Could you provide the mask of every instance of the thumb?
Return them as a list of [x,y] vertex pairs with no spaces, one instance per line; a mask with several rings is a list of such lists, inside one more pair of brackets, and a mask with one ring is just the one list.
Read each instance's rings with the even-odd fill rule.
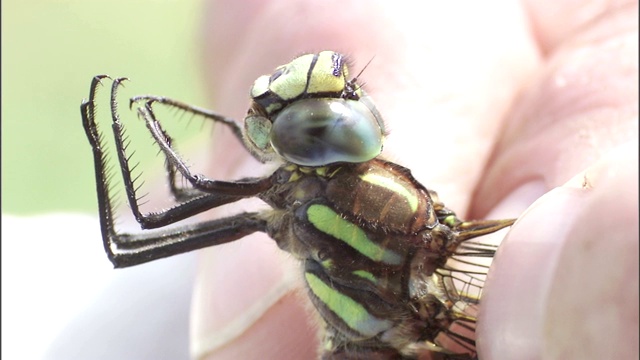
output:
[[523,215],[502,244],[493,264],[483,294],[483,304],[478,333],[479,354],[486,359],[572,359],[639,358],[638,336],[639,248],[638,201],[638,144],[634,141],[618,148],[602,160],[563,186],[546,194]]

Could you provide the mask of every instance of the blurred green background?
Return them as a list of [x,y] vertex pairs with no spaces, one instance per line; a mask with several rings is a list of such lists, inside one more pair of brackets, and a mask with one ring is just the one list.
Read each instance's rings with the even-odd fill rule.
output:
[[[91,151],[81,125],[79,107],[81,100],[88,95],[88,86],[93,75],[100,74],[129,77],[132,81],[127,86],[128,95],[148,93],[167,96],[200,105],[207,105],[200,76],[201,68],[199,45],[202,10],[200,0],[161,1],[153,0],[121,0],[99,1],[69,0],[2,0],[2,213],[25,215],[56,211],[74,211],[95,212],[97,208]],[[149,154],[135,154],[138,162]],[[129,111],[123,101],[121,112]]]

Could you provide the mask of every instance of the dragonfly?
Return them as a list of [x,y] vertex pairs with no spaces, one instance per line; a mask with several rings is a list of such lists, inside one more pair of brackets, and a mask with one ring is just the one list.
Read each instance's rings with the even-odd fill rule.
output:
[[[171,207],[157,212],[143,213],[124,134],[124,126],[117,109],[116,94],[125,78],[112,79],[110,108],[114,143],[130,210],[142,229],[136,233],[116,230],[112,182],[107,169],[106,141],[96,122],[96,91],[109,76],[101,75],[92,79],[88,98],[81,103],[82,122],[93,153],[101,233],[106,254],[116,268],[128,267],[206,247],[232,242],[255,232],[265,232],[282,249],[298,259],[307,294],[323,324],[324,336],[318,356],[323,359],[416,359],[426,353],[437,359],[477,359],[474,338],[476,315],[472,309],[478,304],[487,266],[476,260],[493,257],[496,247],[474,239],[513,225],[514,219],[464,221],[444,205],[436,192],[425,187],[413,177],[409,169],[384,159],[381,154],[386,133],[384,122],[373,101],[357,80],[360,75],[350,78],[348,58],[334,50],[302,55],[257,79],[251,87],[249,108],[242,123],[218,113],[165,97],[148,95],[131,97],[130,104],[144,122],[164,158],[169,187],[176,203]],[[253,157],[263,163],[277,163],[277,169],[267,176],[242,178],[235,181],[216,180],[193,172],[176,150],[172,138],[162,125],[155,111],[160,105],[179,109],[227,127]],[[258,198],[269,206],[268,210],[249,212],[181,225],[170,225],[201,213],[246,198]]]

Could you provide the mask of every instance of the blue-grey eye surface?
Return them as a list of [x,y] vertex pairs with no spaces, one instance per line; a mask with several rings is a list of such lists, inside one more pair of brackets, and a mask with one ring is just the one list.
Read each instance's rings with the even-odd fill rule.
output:
[[382,151],[383,131],[379,125],[379,121],[368,107],[359,101],[340,99],[321,99],[300,100],[290,105],[276,116],[271,135],[271,142],[276,151],[287,160],[303,166],[320,166],[340,162],[361,162],[369,160],[378,155]]

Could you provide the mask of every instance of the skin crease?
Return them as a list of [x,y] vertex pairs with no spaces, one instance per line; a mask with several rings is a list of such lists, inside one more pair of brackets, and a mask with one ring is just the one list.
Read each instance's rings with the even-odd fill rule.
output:
[[[227,1],[207,1],[203,15],[203,65],[206,83],[215,102],[208,106],[241,120],[248,106],[248,89],[256,78],[302,53],[330,49],[349,54],[355,62],[354,76],[375,56],[361,77],[391,131],[383,155],[411,169],[417,180],[438,192],[445,203],[463,218],[518,217],[533,201],[546,194],[518,219],[498,252],[485,289],[478,334],[481,359],[638,358],[638,157],[638,74],[637,1],[589,1],[577,6],[548,1],[515,2],[506,0],[480,4],[476,2],[427,2],[416,12],[409,2]],[[220,359],[302,359],[314,358],[318,344],[314,322],[289,274],[296,273],[295,262],[264,235],[253,235],[238,242],[202,251],[192,310],[192,348],[197,358]],[[227,179],[266,173],[230,135],[221,132],[213,141],[208,176]],[[229,325],[276,288],[280,295],[253,325],[221,346],[208,346]]]

